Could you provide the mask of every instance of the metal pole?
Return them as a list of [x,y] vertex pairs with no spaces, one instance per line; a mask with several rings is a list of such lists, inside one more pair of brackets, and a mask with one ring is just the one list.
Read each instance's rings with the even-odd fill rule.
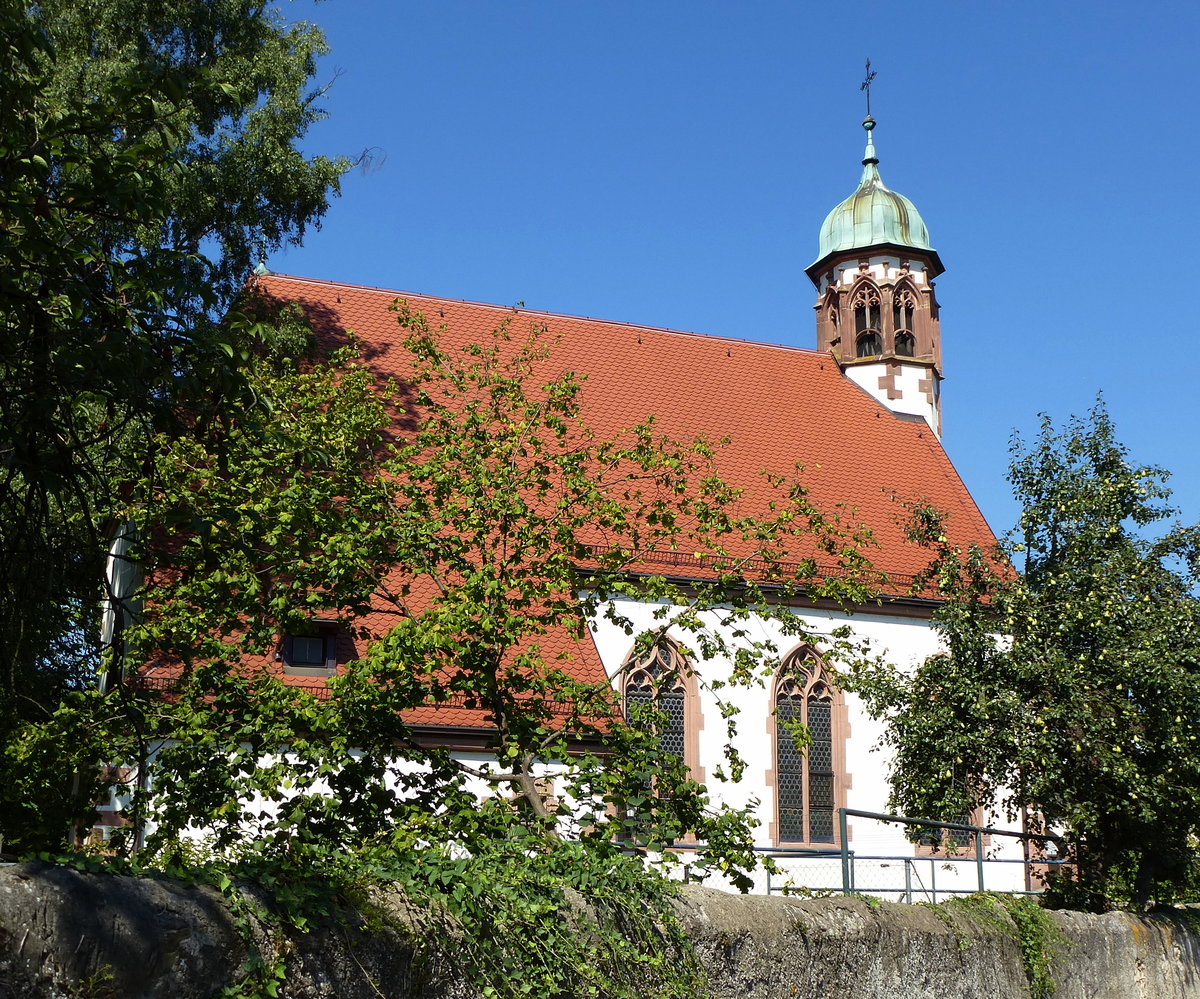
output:
[[974,835],[975,839],[976,862],[978,879],[978,891],[981,893],[985,891],[984,862],[983,854],[982,831],[976,827]]
[[839,826],[842,872],[843,894],[847,895],[852,892],[851,873],[848,843],[848,832],[847,809],[843,806],[839,811]]
[[912,904],[913,900],[912,887],[912,872],[910,860],[906,859],[904,861],[905,887],[905,900],[908,904]]

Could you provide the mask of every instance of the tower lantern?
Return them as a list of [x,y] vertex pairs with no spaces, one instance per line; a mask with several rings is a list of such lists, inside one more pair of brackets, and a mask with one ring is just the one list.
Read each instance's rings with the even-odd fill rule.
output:
[[862,124],[868,135],[859,188],[830,212],[821,227],[818,259],[805,270],[819,292],[816,306],[817,348],[830,351],[848,377],[895,413],[925,419],[936,435],[941,436],[940,383],[942,379],[940,329],[933,280],[944,271],[938,255],[930,244],[927,227],[911,201],[882,184],[873,137],[875,119],[868,113]]

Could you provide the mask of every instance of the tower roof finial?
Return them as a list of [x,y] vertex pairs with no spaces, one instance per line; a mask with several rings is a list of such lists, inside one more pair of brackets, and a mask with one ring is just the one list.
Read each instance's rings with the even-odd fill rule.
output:
[[[867,144],[862,162],[864,166],[869,168],[879,163],[874,146],[872,132],[875,126],[875,121],[870,112],[870,87],[877,74],[871,67],[869,57],[866,62],[866,76],[860,86],[860,90],[865,92],[867,112],[862,124],[867,133]],[[864,172],[863,180],[864,184],[868,179],[867,172]],[[874,178],[878,179],[877,172]]]
[[872,121],[870,105],[870,85],[877,75],[877,72],[871,70],[871,63],[869,57],[866,62],[866,75],[864,80],[860,86],[860,91],[864,91],[866,95],[866,120]]

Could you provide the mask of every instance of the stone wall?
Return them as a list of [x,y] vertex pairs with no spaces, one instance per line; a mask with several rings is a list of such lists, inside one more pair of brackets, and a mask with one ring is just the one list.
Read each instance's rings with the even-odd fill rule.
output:
[[[837,898],[816,900],[730,895],[710,890],[686,888],[679,911],[718,999],[1020,999],[1031,994],[1016,932],[998,910],[957,906],[933,908]],[[28,864],[0,869],[0,999],[105,999],[109,997],[207,999],[228,982],[246,953],[232,917],[214,892],[171,882],[91,875],[45,865]],[[1050,971],[1056,999],[1170,999],[1200,996],[1200,919],[1178,914],[1150,915],[1055,913]],[[281,999],[454,999],[471,996],[448,959],[433,957],[416,943],[425,937],[421,916],[391,901],[398,923],[413,929],[372,931],[353,919],[283,941],[258,938],[264,948],[283,946],[289,966]]]

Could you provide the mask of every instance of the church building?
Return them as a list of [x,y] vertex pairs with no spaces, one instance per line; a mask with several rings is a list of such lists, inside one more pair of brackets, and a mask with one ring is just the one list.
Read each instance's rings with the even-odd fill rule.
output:
[[[748,766],[741,783],[712,780],[719,768],[725,729],[714,696],[686,672],[674,691],[658,691],[679,754],[719,800],[756,809],[760,849],[777,855],[795,883],[815,888],[840,888],[842,874],[832,856],[843,844],[837,809],[886,812],[888,762],[876,748],[882,732],[854,697],[839,690],[822,658],[821,638],[846,625],[897,667],[911,667],[939,650],[930,622],[934,601],[911,593],[911,584],[930,557],[905,538],[906,502],[921,501],[943,510],[954,540],[987,544],[993,534],[942,447],[942,336],[934,283],[944,268],[914,203],[884,186],[870,114],[858,188],[830,212],[819,230],[819,250],[806,272],[814,287],[815,350],[273,274],[257,278],[263,293],[304,308],[320,338],[358,336],[371,366],[382,376],[403,378],[409,359],[391,306],[399,298],[462,343],[483,342],[500,323],[539,325],[548,335],[555,367],[587,376],[581,394],[584,418],[598,435],[611,435],[653,416],[659,431],[676,439],[729,440],[717,457],[721,474],[750,500],[763,498],[763,469],[786,474],[797,466],[815,504],[866,526],[874,540],[868,556],[889,581],[879,599],[852,610],[811,602],[794,606],[815,641],[794,645],[770,622],[762,621],[760,637],[773,639],[782,652],[776,681],[728,693],[740,711],[738,746]],[[947,886],[967,856],[918,865],[922,852],[899,828],[859,816],[847,825],[848,844],[858,858],[860,889],[896,898],[933,876]],[[576,668],[588,676],[615,676],[626,705],[655,695],[654,662],[638,663],[628,633],[606,620],[596,620],[576,651]],[[280,668],[298,682],[313,684],[362,652],[347,636],[290,642]],[[481,751],[487,722],[480,713],[443,705],[411,720],[430,736],[467,754]],[[654,627],[654,604],[629,600],[623,612],[640,627]],[[796,748],[780,718],[803,720],[813,736],[807,751]],[[689,562],[662,552],[663,572],[686,578]],[[912,865],[870,858],[913,857]]]

